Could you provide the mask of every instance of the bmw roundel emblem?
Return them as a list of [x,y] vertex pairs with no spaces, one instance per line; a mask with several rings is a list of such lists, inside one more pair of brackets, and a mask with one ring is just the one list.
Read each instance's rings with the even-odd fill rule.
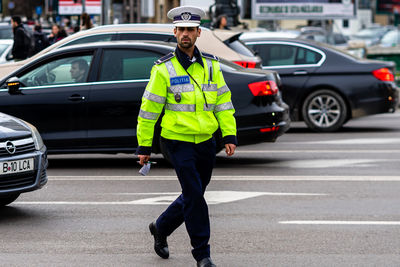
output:
[[8,153],[10,154],[14,154],[16,151],[16,146],[11,141],[7,141],[5,144],[5,148]]

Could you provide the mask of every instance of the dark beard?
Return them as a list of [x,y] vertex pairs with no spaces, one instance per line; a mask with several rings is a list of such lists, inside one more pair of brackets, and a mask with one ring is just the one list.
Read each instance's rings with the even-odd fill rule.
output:
[[194,45],[191,41],[187,43],[179,42],[179,46],[183,48],[190,48]]

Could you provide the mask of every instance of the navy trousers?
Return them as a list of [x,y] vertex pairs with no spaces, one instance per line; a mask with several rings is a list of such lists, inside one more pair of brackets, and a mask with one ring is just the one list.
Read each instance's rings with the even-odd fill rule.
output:
[[182,189],[182,193],[159,217],[156,222],[156,226],[161,235],[168,236],[184,222],[191,241],[192,248],[192,254],[196,261],[202,260],[203,258],[210,257],[210,248],[209,244],[210,234],[210,226],[208,208],[207,204],[204,198],[204,193],[210,181],[215,161],[216,147],[215,140],[212,138],[204,142],[197,144],[186,142],[164,139],[162,139],[167,150],[176,172]]

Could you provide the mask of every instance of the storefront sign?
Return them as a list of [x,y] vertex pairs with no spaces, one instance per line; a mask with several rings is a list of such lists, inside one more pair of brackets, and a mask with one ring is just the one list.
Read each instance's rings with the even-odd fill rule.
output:
[[354,18],[356,14],[356,4],[355,0],[282,0],[279,1],[275,0],[252,0],[252,19],[268,20],[281,19],[319,19],[317,20],[325,19],[348,18]]
[[[83,9],[82,2],[84,0],[76,0],[78,1],[70,0],[59,0],[59,15],[79,15],[83,13]],[[96,15],[101,14],[101,0],[85,0],[85,12],[92,15]]]

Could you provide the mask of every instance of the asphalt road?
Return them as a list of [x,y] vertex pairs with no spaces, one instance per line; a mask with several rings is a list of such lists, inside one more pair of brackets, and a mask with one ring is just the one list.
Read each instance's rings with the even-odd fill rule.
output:
[[[220,266],[400,266],[400,174],[400,113],[367,117],[351,121],[339,132],[330,134],[312,133],[301,123],[294,123],[292,129],[275,143],[239,147],[235,156],[231,158],[219,153],[213,179],[207,191],[212,227],[211,247],[213,260]],[[155,255],[151,236],[148,231],[148,224],[164,210],[169,202],[177,196],[180,189],[173,170],[160,156],[153,157],[157,163],[146,178],[138,174],[139,167],[132,155],[64,155],[50,157],[49,182],[44,189],[22,195],[15,203],[0,211],[0,266],[196,266],[190,252],[190,243],[183,225],[169,239],[171,257],[166,261]]]

